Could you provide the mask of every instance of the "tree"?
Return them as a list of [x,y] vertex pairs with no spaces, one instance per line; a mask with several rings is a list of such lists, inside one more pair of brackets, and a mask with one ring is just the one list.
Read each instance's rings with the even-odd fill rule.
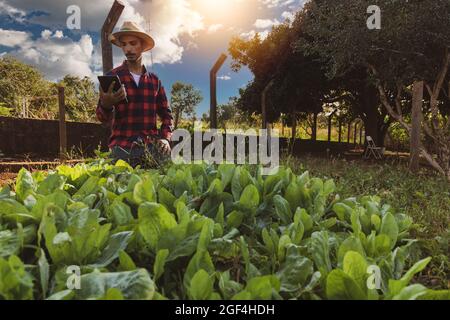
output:
[[76,76],[66,75],[59,84],[65,87],[65,101],[67,114],[70,120],[85,122],[95,122],[96,120],[95,110],[98,100],[98,96],[94,82],[88,77],[80,78]]
[[421,128],[426,136],[419,144],[420,152],[431,166],[450,180],[450,142],[449,95],[445,88],[450,79],[449,71],[450,57],[449,49],[450,39],[450,2],[446,0],[423,1],[419,0],[411,0],[407,2],[386,0],[378,1],[377,5],[381,8],[383,24],[381,30],[369,30],[366,25],[367,16],[362,15],[373,2],[369,0],[349,0],[344,2],[329,0],[315,0],[308,3],[305,9],[308,13],[304,31],[310,41],[297,44],[301,49],[315,55],[320,55],[322,60],[328,67],[328,78],[336,78],[344,76],[357,68],[364,68],[370,77],[371,85],[375,87],[378,93],[380,102],[390,116],[401,124],[410,135],[412,129],[408,119],[411,109],[413,83],[423,80],[428,93],[422,111],[424,115]]
[[247,41],[240,38],[233,38],[229,46],[229,51],[233,59],[232,70],[237,71],[243,66],[247,66],[256,77],[245,89],[240,91],[239,105],[250,113],[261,114],[265,110],[266,121],[271,122],[278,120],[282,114],[287,115],[292,122],[293,136],[297,135],[295,131],[299,113],[304,112],[318,113],[322,110],[323,98],[328,89],[328,83],[320,64],[314,56],[304,56],[301,52],[294,52],[292,45],[295,36],[301,32],[303,20],[301,11],[293,23],[289,21],[273,28],[265,40],[261,40],[258,34],[253,38]]
[[178,128],[179,123],[183,116],[184,115],[192,117],[194,115],[196,106],[203,101],[203,98],[200,91],[194,88],[192,84],[186,84],[181,82],[177,82],[173,84],[171,92],[171,107],[174,114],[175,115],[174,124],[175,129]]
[[23,63],[16,59],[10,56],[5,56],[0,59],[0,102],[4,103],[5,107],[9,108],[12,116],[18,117],[23,115],[23,107],[25,102],[28,116],[38,118],[44,117],[51,119],[55,117],[57,109],[57,103],[56,98],[52,99],[52,95],[56,93],[53,89],[52,84],[44,79],[42,75],[36,68]]

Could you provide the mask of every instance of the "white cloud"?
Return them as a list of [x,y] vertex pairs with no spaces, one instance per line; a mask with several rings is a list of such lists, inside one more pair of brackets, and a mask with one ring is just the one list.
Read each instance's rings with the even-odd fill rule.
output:
[[20,22],[22,22],[23,21],[26,14],[26,12],[22,10],[20,10],[8,4],[4,1],[0,1],[0,14],[5,14],[14,19]]
[[2,45],[8,47],[15,47],[29,40],[30,36],[30,34],[26,32],[21,31],[9,30],[5,30],[1,28],[0,29],[0,45]]
[[[197,31],[204,29],[202,17],[192,8],[189,0],[154,0],[150,1],[132,0],[121,0],[126,6],[117,24],[116,29],[126,20],[133,20],[146,30],[150,20],[150,32],[155,40],[156,45],[152,52],[155,63],[173,63],[180,62],[184,51],[184,47],[180,40],[183,35],[195,36]],[[29,13],[37,9],[45,12],[49,15],[31,17],[30,22],[40,24],[52,30],[59,29],[66,24],[68,16],[65,11],[69,5],[78,5],[81,10],[81,33],[99,32],[114,0],[95,1],[89,0],[40,0],[38,5],[33,0],[5,0],[1,2],[17,11]],[[115,50],[117,56],[120,51]]]
[[227,75],[223,75],[225,76],[218,76],[217,79],[226,81],[231,80],[231,77]]
[[[54,81],[60,79],[65,75],[69,74],[82,77],[87,76],[94,78],[94,74],[91,69],[91,64],[93,49],[94,49],[90,35],[82,35],[79,41],[75,41],[65,36],[62,31],[58,30],[53,33],[48,30],[44,30],[39,38],[33,39],[28,35],[24,38],[8,54],[16,57],[28,64],[36,66],[49,80]],[[13,30],[1,30],[4,32],[13,34],[17,32]],[[0,37],[2,39],[6,38]]]
[[208,29],[207,33],[210,34],[214,33],[224,28],[223,24],[212,24],[214,25],[210,25]]
[[255,30],[251,30],[251,31],[243,33],[240,34],[240,37],[245,39],[248,40],[253,38],[258,34],[261,40],[262,40],[266,39],[269,34],[269,30],[260,31],[256,32]]
[[281,23],[276,19],[272,20],[268,19],[257,19],[255,23],[254,24],[255,27],[259,29],[266,29],[273,26],[279,25]]
[[293,21],[295,17],[295,13],[293,12],[285,11],[280,15],[285,19],[290,19],[288,20]]
[[296,1],[294,0],[258,0],[269,8],[282,7],[293,4]]

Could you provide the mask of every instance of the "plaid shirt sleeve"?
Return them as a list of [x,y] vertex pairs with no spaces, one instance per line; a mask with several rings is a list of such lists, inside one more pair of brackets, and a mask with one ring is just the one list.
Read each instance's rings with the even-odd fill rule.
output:
[[162,85],[160,80],[158,80],[158,86],[159,88],[156,101],[157,103],[157,112],[161,120],[161,126],[160,131],[161,137],[170,141],[172,136],[173,128],[173,118],[171,109],[168,102],[164,87]]
[[113,115],[113,108],[112,108],[109,110],[103,108],[101,103],[101,99],[99,99],[98,102],[96,110],[96,115],[98,120],[103,123],[109,123],[112,121]]

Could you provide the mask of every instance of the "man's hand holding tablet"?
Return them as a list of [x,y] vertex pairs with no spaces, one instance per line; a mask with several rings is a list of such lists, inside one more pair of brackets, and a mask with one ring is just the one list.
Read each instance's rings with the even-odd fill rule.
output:
[[102,107],[105,109],[111,109],[122,101],[124,100],[128,103],[126,95],[125,85],[121,84],[120,80],[118,76],[100,76],[98,77],[100,84],[100,88],[99,88]]

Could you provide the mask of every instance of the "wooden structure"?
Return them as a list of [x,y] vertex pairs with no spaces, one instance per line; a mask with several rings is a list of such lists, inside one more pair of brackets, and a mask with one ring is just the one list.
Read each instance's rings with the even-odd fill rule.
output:
[[217,87],[217,73],[227,58],[227,55],[223,54],[221,54],[221,55],[216,62],[210,71],[210,125],[211,129],[217,129]]
[[64,161],[66,157],[67,149],[67,136],[65,116],[65,94],[64,87],[60,86],[58,88],[58,94],[59,116],[59,146],[60,144],[59,152],[59,156],[61,161]]
[[101,30],[101,39],[102,53],[103,73],[105,74],[109,72],[109,71],[113,69],[113,60],[112,45],[110,41],[109,42],[109,37],[118,21],[121,14],[125,6],[120,0],[115,0]]

